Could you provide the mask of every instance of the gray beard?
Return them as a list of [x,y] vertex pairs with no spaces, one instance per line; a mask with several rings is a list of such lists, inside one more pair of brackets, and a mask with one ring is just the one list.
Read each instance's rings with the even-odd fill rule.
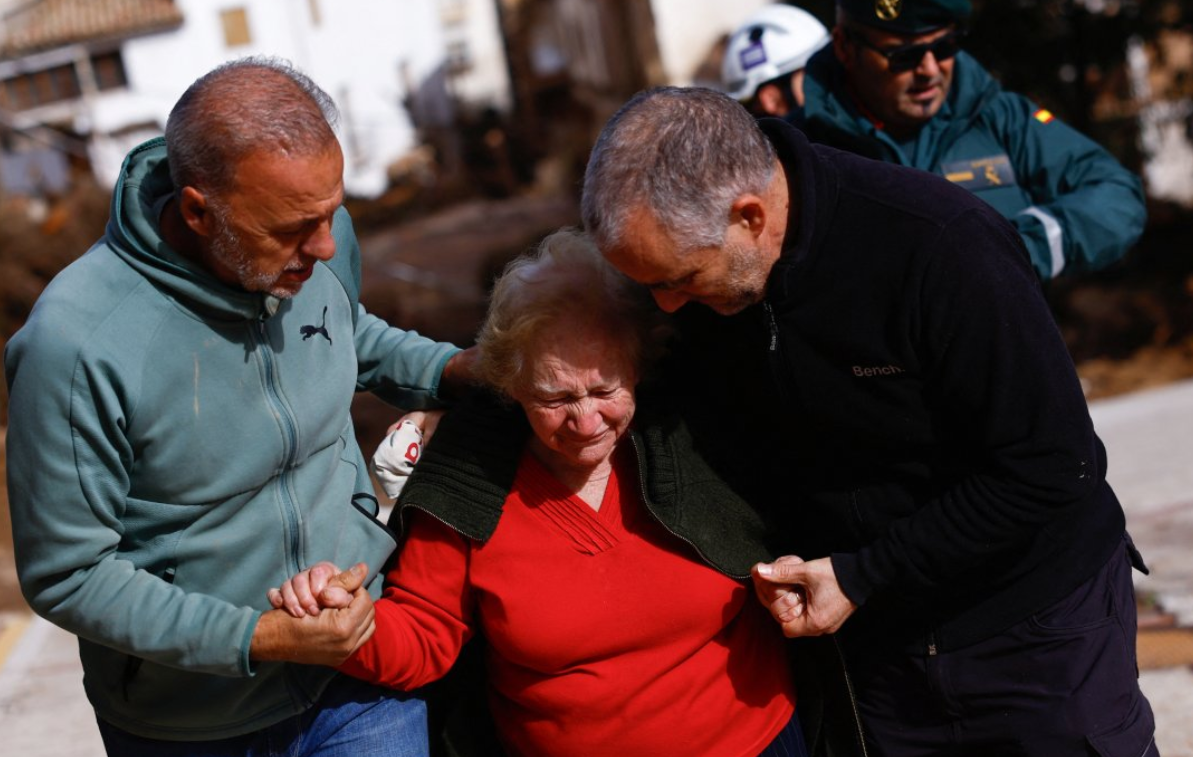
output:
[[728,256],[725,285],[726,293],[730,299],[721,307],[730,312],[736,313],[762,300],[765,293],[766,274],[760,270],[758,259],[758,250],[741,245],[726,245],[725,251]]
[[296,292],[276,286],[277,277],[262,271],[255,267],[254,262],[244,249],[237,234],[230,226],[226,209],[213,204],[210,208],[214,219],[214,231],[209,243],[209,253],[219,264],[233,272],[237,283],[244,289],[251,292],[265,292],[280,299],[292,298]]

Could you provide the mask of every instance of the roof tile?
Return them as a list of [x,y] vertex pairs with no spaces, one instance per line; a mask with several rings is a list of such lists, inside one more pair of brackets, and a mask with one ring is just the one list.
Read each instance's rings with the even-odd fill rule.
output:
[[0,57],[9,58],[56,47],[108,38],[124,38],[174,28],[182,24],[183,17],[173,0],[38,0],[14,6],[5,14],[0,35]]

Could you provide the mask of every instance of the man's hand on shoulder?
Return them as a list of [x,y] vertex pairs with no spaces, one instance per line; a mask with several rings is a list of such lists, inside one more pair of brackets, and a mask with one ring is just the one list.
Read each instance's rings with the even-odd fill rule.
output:
[[438,393],[441,398],[447,400],[458,399],[466,395],[476,383],[476,364],[480,353],[479,348],[475,345],[454,354],[444,366],[440,380]]

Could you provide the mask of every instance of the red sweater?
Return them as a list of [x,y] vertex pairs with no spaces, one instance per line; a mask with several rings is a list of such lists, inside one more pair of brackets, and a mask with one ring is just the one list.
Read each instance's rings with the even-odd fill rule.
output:
[[376,607],[377,633],[341,668],[354,676],[409,691],[446,674],[477,622],[488,639],[490,702],[500,737],[512,755],[623,757],[687,754],[711,757],[754,757],[766,747],[794,713],[794,695],[779,629],[745,586],[698,561],[693,550],[654,521],[642,505],[632,457],[619,454],[599,513],[565,490],[532,456],[525,454],[494,535],[485,543],[473,542],[423,512],[415,515],[398,564],[387,576],[387,587]]

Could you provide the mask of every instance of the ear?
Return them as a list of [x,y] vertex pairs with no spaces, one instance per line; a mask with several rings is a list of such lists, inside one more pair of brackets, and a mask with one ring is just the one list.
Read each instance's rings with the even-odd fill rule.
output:
[[834,53],[840,63],[845,67],[846,71],[852,71],[853,67],[853,43],[848,38],[843,27],[839,24],[832,29],[832,42]]
[[760,196],[752,194],[745,194],[738,198],[731,207],[731,222],[735,225],[741,225],[755,238],[759,238],[765,230],[768,218],[764,200]]
[[806,100],[803,90],[803,84],[805,76],[805,69],[800,69],[792,73],[790,81],[790,88],[795,100],[794,106],[798,108],[803,108]]
[[763,85],[756,93],[756,97],[760,108],[768,115],[773,116],[784,116],[790,109],[783,94],[778,86],[772,83]]
[[187,227],[195,234],[205,237],[210,236],[212,231],[213,216],[207,206],[206,196],[193,187],[185,186],[179,194],[178,201],[179,211]]

